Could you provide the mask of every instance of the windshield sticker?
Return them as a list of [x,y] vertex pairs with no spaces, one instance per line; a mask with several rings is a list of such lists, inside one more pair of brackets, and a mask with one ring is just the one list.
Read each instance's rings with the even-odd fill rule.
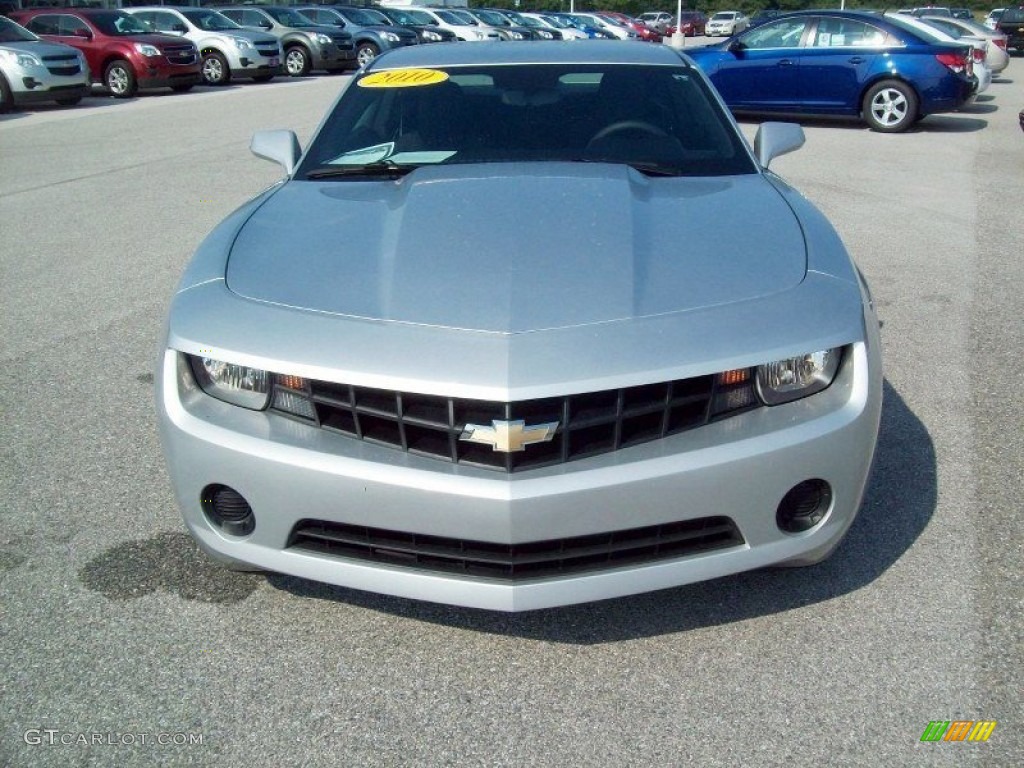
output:
[[373,73],[356,82],[360,87],[375,88],[399,88],[431,85],[447,81],[449,76],[446,72],[428,69],[401,69]]

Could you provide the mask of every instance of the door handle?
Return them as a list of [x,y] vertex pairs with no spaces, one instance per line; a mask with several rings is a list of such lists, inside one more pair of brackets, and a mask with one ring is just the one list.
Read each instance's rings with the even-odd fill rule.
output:
[[794,61],[789,59],[783,59],[778,62],[778,66],[792,66],[794,63]]
[[848,59],[849,63],[856,64],[864,63],[865,59],[859,56],[855,56]]

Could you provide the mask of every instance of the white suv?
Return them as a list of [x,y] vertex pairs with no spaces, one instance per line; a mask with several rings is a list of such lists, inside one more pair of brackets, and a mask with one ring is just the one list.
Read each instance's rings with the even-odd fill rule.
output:
[[705,34],[710,37],[717,36],[722,36],[729,37],[745,30],[750,26],[749,18],[741,12],[735,11],[727,11],[714,14],[707,22]]
[[153,6],[122,9],[152,26],[155,31],[188,39],[196,45],[202,58],[201,70],[204,83],[208,85],[225,85],[234,77],[247,77],[260,82],[267,81],[282,73],[282,53],[279,40],[275,37],[242,27],[219,12],[202,8],[174,8]]

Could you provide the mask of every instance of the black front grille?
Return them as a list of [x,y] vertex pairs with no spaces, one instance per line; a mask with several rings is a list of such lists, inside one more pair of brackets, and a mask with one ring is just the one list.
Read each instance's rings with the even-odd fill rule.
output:
[[[305,382],[305,390],[290,390],[281,384],[287,377],[278,377],[271,408],[295,416],[297,411],[288,404],[298,398],[311,404],[309,420],[317,426],[363,440],[453,462],[514,472],[577,460],[655,440],[706,424],[726,411],[732,414],[757,405],[748,381],[741,386],[720,383],[714,374],[699,377],[568,396],[510,402],[484,401],[417,394],[317,381]],[[477,437],[493,436],[493,422],[522,422],[525,429],[558,423],[550,440],[528,444],[521,450],[496,450],[493,444],[467,440],[470,424],[480,428]]]
[[41,57],[44,65],[50,73],[56,76],[69,76],[77,74],[81,72],[80,60],[78,56],[73,54],[62,54],[58,55],[50,55]]
[[261,48],[259,44],[256,47],[257,52],[261,55],[268,58],[276,57],[280,55],[279,48],[275,45],[263,45]]
[[393,531],[369,527],[313,520],[301,520],[293,530],[287,546],[292,549],[384,565],[510,581],[562,576],[676,558],[741,545],[745,542],[732,520],[726,517],[708,517],[697,519],[568,538],[512,544],[503,544]]
[[172,46],[164,47],[164,53],[168,61],[173,64],[185,65],[195,63],[197,59],[196,54],[196,49],[192,47]]

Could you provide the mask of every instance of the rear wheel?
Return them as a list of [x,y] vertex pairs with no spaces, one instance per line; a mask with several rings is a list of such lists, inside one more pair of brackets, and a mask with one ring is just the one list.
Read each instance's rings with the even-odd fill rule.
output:
[[297,77],[307,75],[311,68],[310,55],[308,51],[301,46],[295,46],[288,49],[285,54],[285,69],[290,76]]
[[872,130],[893,133],[906,130],[916,121],[918,110],[918,100],[916,94],[910,86],[898,80],[885,80],[874,85],[865,93],[862,104],[862,117]]
[[356,53],[356,58],[357,62],[360,67],[364,66],[374,59],[380,52],[379,48],[372,42],[364,42],[359,44]]
[[206,84],[214,86],[225,85],[230,82],[231,76],[231,72],[228,64],[224,56],[218,52],[211,51],[204,54],[202,59],[201,70],[203,79]]
[[104,84],[115,98],[129,98],[135,95],[138,89],[136,77],[130,64],[123,60],[116,60],[107,66],[104,75]]

